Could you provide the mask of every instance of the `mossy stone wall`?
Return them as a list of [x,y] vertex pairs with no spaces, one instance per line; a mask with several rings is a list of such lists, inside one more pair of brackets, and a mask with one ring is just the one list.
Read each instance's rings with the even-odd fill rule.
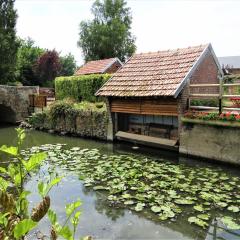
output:
[[78,110],[77,111],[68,113],[63,113],[53,120],[51,118],[48,113],[40,113],[33,115],[30,121],[29,121],[32,126],[37,129],[52,130],[59,133],[70,134],[77,136],[107,140],[108,118],[107,112],[105,111]]

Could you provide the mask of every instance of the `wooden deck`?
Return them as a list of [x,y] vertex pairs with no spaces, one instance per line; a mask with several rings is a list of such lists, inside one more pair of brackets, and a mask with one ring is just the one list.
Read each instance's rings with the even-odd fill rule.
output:
[[122,140],[140,144],[153,147],[162,148],[171,150],[175,151],[179,151],[178,150],[177,140],[173,140],[162,138],[153,137],[149,136],[136,134],[124,132],[122,131],[118,131],[115,136],[116,136],[118,140]]

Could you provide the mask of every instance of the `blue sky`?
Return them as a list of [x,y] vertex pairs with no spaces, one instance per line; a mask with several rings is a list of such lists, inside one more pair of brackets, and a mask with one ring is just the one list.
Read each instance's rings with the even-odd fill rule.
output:
[[[128,0],[128,5],[131,9],[133,18],[132,32],[136,37],[137,52],[146,52],[191,46],[211,42],[215,51],[218,56],[240,55],[240,16],[239,12],[240,6],[240,1],[220,0],[222,1],[213,0],[209,1],[205,0],[200,1],[194,0],[190,1],[172,0]],[[92,18],[90,10],[93,0],[16,0],[15,6],[18,12],[17,32],[19,36],[23,38],[30,37],[35,41],[37,46],[50,49],[54,48],[64,54],[71,52],[75,57],[79,65],[83,63],[83,57],[80,50],[77,46],[80,21]]]

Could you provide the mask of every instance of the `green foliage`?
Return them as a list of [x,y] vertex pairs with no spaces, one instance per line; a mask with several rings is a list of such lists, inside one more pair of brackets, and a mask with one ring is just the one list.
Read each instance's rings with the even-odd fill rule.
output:
[[28,122],[33,126],[37,128],[42,126],[47,116],[46,112],[41,112],[43,113],[35,113],[29,118]]
[[47,197],[47,195],[52,188],[54,186],[60,182],[62,178],[63,177],[57,177],[59,178],[55,178],[48,183],[47,184],[43,182],[40,182],[38,185],[38,190],[40,195],[44,198],[46,195]]
[[14,236],[16,239],[20,239],[22,237],[26,235],[26,233],[27,233],[35,227],[36,227],[37,223],[30,219],[25,219],[21,221],[15,226],[13,232],[14,230]]
[[235,83],[236,81],[240,81],[240,74],[233,74],[231,75],[225,75],[223,81],[224,79],[224,83]]
[[56,78],[55,83],[55,87],[56,97],[57,99],[72,98],[76,100],[77,101],[87,101],[94,102],[100,99],[95,96],[96,91],[109,79],[111,75],[107,74],[94,74],[92,75],[75,76],[69,77],[60,77]]
[[0,54],[1,58],[0,71],[0,84],[5,84],[9,82],[14,82],[15,80],[15,70],[17,50],[19,46],[19,44],[16,38],[16,26],[17,14],[15,9],[14,8],[14,4],[15,0],[1,0],[0,3]]
[[[58,131],[57,126],[63,119],[67,128],[66,132],[74,132],[77,117],[80,116],[80,117],[85,115],[91,113],[88,118],[89,118],[88,127],[90,127],[100,121],[107,121],[107,114],[106,107],[105,103],[101,102],[95,103],[85,102],[85,101],[78,103],[74,103],[74,101],[67,99],[63,100],[59,100],[54,102],[45,112],[33,114],[28,121],[33,127],[37,129],[41,128],[48,129],[54,129]],[[68,129],[73,129],[71,131]]]
[[[52,146],[50,161],[54,162],[58,165],[80,174],[80,179],[83,181],[86,188],[90,188],[96,191],[104,191],[108,196],[107,198],[111,205],[119,207],[125,206],[130,209],[137,212],[151,210],[161,222],[182,216],[178,221],[185,221],[184,218],[188,219],[189,223],[205,228],[211,223],[214,218],[226,214],[231,214],[234,218],[230,219],[226,218],[227,227],[240,229],[238,216],[240,207],[240,180],[239,176],[233,176],[223,172],[221,168],[207,167],[200,166],[194,167],[189,165],[172,163],[164,161],[157,161],[146,157],[127,155],[108,155],[100,153],[98,149],[82,149],[78,147],[74,147],[70,149],[62,149],[58,150],[56,146]],[[57,159],[54,155],[60,156]],[[60,157],[63,155],[69,157]]]
[[127,4],[125,0],[96,0],[93,4],[91,11],[95,18],[91,21],[82,21],[80,24],[80,38],[78,42],[78,46],[82,48],[83,53],[85,61],[102,59],[106,58],[117,57],[122,61],[124,61],[135,52],[136,48],[135,43],[135,37],[131,33],[131,29],[132,17],[130,12],[130,8],[126,7]]
[[17,53],[17,63],[16,76],[17,80],[21,82],[23,85],[27,85],[29,86],[33,85],[37,85],[39,84],[39,80],[34,70],[34,65],[36,64],[37,60],[45,51],[45,50],[39,47],[35,46],[34,42],[31,38],[25,39],[27,40],[20,39],[20,46]]
[[74,56],[70,53],[64,56],[60,56],[60,62],[61,66],[60,71],[58,75],[61,76],[71,76],[75,73],[76,67],[76,62]]
[[[81,212],[78,210],[81,205],[81,201],[79,200],[77,201],[66,205],[66,210],[65,208],[67,219],[62,226],[58,221],[56,213],[52,210],[50,208],[48,211],[48,217],[52,225],[53,232],[54,230],[56,234],[57,235],[61,236],[65,239],[69,240],[73,240],[76,232],[77,227],[79,223],[79,219]],[[65,225],[67,224],[69,220],[72,224],[73,230],[71,230],[69,226]]]
[[[61,181],[62,177],[55,177],[50,179],[49,183],[40,182],[38,186],[39,192],[42,197],[42,200],[37,207],[33,209],[30,214],[28,208],[29,203],[27,196],[32,192],[24,190],[24,182],[27,176],[39,169],[41,164],[48,155],[44,152],[37,152],[25,155],[20,150],[23,142],[26,136],[23,129],[18,128],[17,131],[18,138],[17,147],[3,145],[0,149],[0,151],[9,155],[15,160],[14,164],[11,163],[5,168],[1,166],[0,171],[4,177],[0,177],[0,207],[1,211],[0,216],[0,227],[1,239],[24,239],[28,232],[35,228],[40,220],[45,216],[47,211],[52,224],[57,224],[57,217],[52,210],[49,210],[50,204],[50,199],[47,195],[52,188]],[[79,200],[75,202],[67,205],[66,210],[67,218],[63,226],[58,223],[58,231],[59,235],[68,240],[74,240],[74,237],[79,220],[80,212],[77,210],[81,204]],[[9,186],[15,191],[14,195],[9,193],[8,190]],[[69,221],[73,224],[73,229],[70,229],[67,225]],[[52,229],[51,236],[54,230]]]
[[34,41],[29,38],[25,40],[19,39],[20,46],[17,53],[16,78],[20,82],[24,85],[40,85],[49,86],[47,85],[53,86],[52,79],[56,76],[70,76],[74,74],[76,67],[76,62],[73,55],[70,53],[64,56],[58,56],[58,53],[55,51],[48,51],[39,47],[35,45]]
[[220,219],[222,223],[226,225],[227,228],[235,230],[240,229],[240,225],[235,222],[233,218],[228,216],[225,216]]
[[194,99],[192,100],[191,101],[191,105],[194,106],[205,106],[214,107],[218,107],[219,104],[217,99],[202,99],[200,100]]
[[53,122],[55,123],[57,119],[58,118],[62,116],[63,117],[65,117],[68,113],[73,112],[73,105],[70,103],[66,101],[56,101],[55,103],[51,105],[49,112],[50,117]]
[[193,223],[201,227],[206,228],[208,225],[208,223],[197,217],[189,217],[188,220],[188,222]]

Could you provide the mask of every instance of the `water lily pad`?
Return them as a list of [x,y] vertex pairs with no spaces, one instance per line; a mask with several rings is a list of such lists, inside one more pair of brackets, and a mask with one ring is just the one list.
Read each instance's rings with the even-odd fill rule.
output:
[[240,229],[240,225],[235,222],[232,217],[226,216],[224,217],[223,217],[220,219],[223,224],[226,225],[227,228],[230,229],[234,230],[238,230]]
[[209,220],[210,216],[209,214],[200,214],[198,215],[197,216],[197,217],[203,220]]
[[235,206],[231,205],[233,206],[230,206],[227,208],[228,210],[233,212],[236,213],[240,211],[239,207]]
[[218,202],[216,203],[217,205],[218,206],[223,208],[228,206],[229,205],[225,202]]
[[167,214],[163,213],[161,214],[159,214],[159,220],[164,221],[168,219],[169,218]]
[[93,189],[96,190],[108,190],[108,187],[104,186],[94,186]]
[[173,201],[176,203],[182,205],[189,205],[194,204],[194,201],[193,200],[183,199],[177,199]]
[[158,213],[162,211],[161,207],[157,206],[152,206],[151,209],[153,212]]
[[188,220],[188,222],[193,223],[203,228],[206,228],[208,225],[208,223],[197,217],[191,216],[193,217],[189,217]]
[[126,205],[133,205],[134,203],[134,201],[130,200],[126,201],[123,203]]
[[139,211],[138,212],[143,210],[144,206],[145,208],[145,203],[138,203],[135,208],[135,211]]
[[130,194],[124,194],[121,196],[125,199],[128,199],[132,197]]
[[205,211],[202,205],[196,205],[193,207],[196,211],[203,212]]

